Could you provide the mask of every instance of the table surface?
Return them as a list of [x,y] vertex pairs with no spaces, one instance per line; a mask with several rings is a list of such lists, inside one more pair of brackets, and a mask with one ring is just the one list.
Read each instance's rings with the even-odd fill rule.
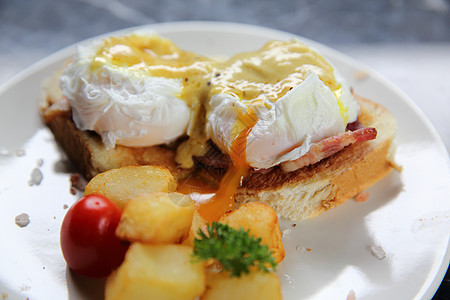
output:
[[[315,1],[305,0],[248,0],[244,1],[226,0],[217,1],[207,0],[184,1],[180,0],[133,0],[129,1],[109,0],[40,0],[28,1],[0,0],[0,84],[27,67],[54,52],[74,43],[96,35],[132,26],[164,22],[194,20],[223,21],[253,24],[287,31],[323,43],[357,59],[388,79],[406,93],[428,117],[439,133],[448,151],[450,151],[450,123],[448,119],[450,108],[450,0],[382,0],[374,1],[340,0],[336,1],[320,0]],[[450,299],[450,278],[447,274],[434,299]]]

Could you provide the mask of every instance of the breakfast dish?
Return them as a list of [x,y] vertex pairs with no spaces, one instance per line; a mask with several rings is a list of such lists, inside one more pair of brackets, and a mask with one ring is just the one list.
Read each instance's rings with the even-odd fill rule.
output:
[[135,31],[122,35],[95,40],[79,46],[76,54],[60,73],[55,75],[47,86],[41,109],[44,121],[51,129],[60,145],[88,179],[100,172],[129,165],[144,164],[165,166],[174,173],[182,186],[191,185],[194,177],[203,186],[218,187],[216,194],[205,203],[200,204],[199,212],[209,221],[216,220],[228,210],[232,209],[235,196],[238,203],[255,201],[268,203],[282,217],[295,221],[313,217],[352,198],[387,175],[395,164],[393,147],[396,128],[395,121],[388,111],[380,105],[352,94],[349,86],[333,65],[318,52],[295,39],[284,41],[270,41],[258,50],[237,53],[228,59],[217,60],[180,49],[171,41],[152,32]]
[[[344,299],[350,294],[371,299],[390,296],[400,298],[429,297],[435,292],[448,264],[448,235],[442,234],[445,227],[431,220],[445,220],[449,207],[444,199],[448,193],[448,158],[442,145],[427,121],[402,94],[370,72],[369,80],[362,82],[350,82],[356,93],[378,101],[389,108],[398,123],[398,163],[404,167],[401,174],[394,172],[369,190],[370,200],[363,203],[348,202],[320,217],[299,223],[295,227],[289,222],[282,223],[283,240],[286,250],[286,259],[278,270],[285,299],[339,297]],[[8,169],[2,168],[2,179],[6,188],[1,193],[1,224],[8,236],[8,243],[0,264],[9,272],[1,274],[1,291],[12,299],[26,296],[37,299],[54,298],[87,299],[86,290],[90,290],[89,297],[95,298],[95,290],[85,286],[94,284],[84,282],[66,270],[59,248],[59,229],[65,205],[70,205],[75,200],[69,193],[68,173],[61,173],[60,162],[61,155],[47,129],[43,127],[28,102],[39,94],[42,79],[51,74],[75,53],[73,47],[35,67],[19,81],[10,83],[1,89],[3,112],[17,116],[15,121],[6,115],[1,119],[12,123],[6,126],[20,123],[23,130],[12,136],[6,145],[13,154],[17,148],[23,148],[26,155],[2,157]],[[185,49],[206,55],[220,54],[229,56],[238,51],[252,51],[256,45],[262,46],[269,40],[288,40],[292,35],[252,27],[215,24],[207,26],[193,23],[189,26],[161,25],[153,28],[177,43]],[[323,54],[329,58],[346,79],[360,69],[359,65],[324,47],[313,43]],[[39,185],[27,186],[32,168],[38,168],[44,175]],[[14,224],[14,217],[27,212],[30,223],[22,228]],[[11,103],[19,104],[23,110],[14,109]],[[386,254],[374,256],[372,252]],[[17,199],[13,204],[7,199]],[[236,38],[240,43],[230,42]]]

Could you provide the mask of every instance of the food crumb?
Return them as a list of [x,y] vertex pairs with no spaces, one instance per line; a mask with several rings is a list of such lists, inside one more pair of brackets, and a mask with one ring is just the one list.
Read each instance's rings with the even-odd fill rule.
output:
[[42,167],[44,162],[44,161],[42,158],[37,160],[37,165],[38,167]]
[[27,291],[31,289],[31,287],[27,285],[25,285],[25,284],[21,286],[20,289],[22,291]]
[[22,228],[27,226],[30,222],[29,217],[29,215],[25,213],[21,213],[23,214],[20,214],[15,217],[15,222],[17,226],[22,227]]
[[372,255],[376,257],[377,259],[382,260],[386,258],[387,256],[386,252],[384,250],[381,246],[377,246],[375,245],[370,248]]
[[8,151],[8,150],[4,148],[0,148],[0,156],[8,156],[10,155],[10,151]]
[[79,174],[76,173],[71,175],[70,180],[71,184],[70,191],[72,195],[75,195],[77,190],[83,192],[84,192],[87,182],[80,174]]
[[16,152],[16,156],[19,157],[25,156],[26,153],[24,149],[18,149]]
[[299,253],[303,253],[306,252],[306,248],[302,246],[300,246],[300,245],[296,247],[296,249]]
[[351,289],[347,297],[347,300],[356,300],[356,295],[354,291],[352,290]]
[[293,227],[295,228],[297,225],[296,223],[293,223],[292,226]]
[[67,203],[66,205],[65,203],[63,206],[63,209],[67,209],[68,207]]
[[361,70],[354,72],[354,78],[357,80],[363,80],[368,78],[369,76],[369,74],[365,71]]
[[356,195],[354,199],[357,202],[364,202],[368,200],[370,196],[370,195],[368,191],[362,191],[362,192]]
[[290,285],[292,285],[294,283],[294,279],[289,275],[288,274],[284,274],[284,276],[287,280]]
[[292,230],[292,228],[287,228],[283,230],[282,233],[282,237],[287,237]]
[[41,185],[40,184],[43,178],[43,175],[39,168],[34,168],[31,173],[31,176],[29,182],[28,181],[29,186],[37,185]]

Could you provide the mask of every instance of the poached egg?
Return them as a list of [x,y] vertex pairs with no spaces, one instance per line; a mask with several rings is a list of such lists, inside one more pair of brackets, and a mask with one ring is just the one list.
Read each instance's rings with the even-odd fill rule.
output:
[[107,148],[112,148],[117,144],[134,147],[143,147],[169,143],[186,134],[191,120],[192,107],[197,102],[196,87],[204,82],[203,77],[209,73],[209,60],[203,57],[180,49],[170,41],[148,32],[136,32],[126,35],[99,40],[78,47],[77,53],[60,78],[60,85],[64,96],[67,97],[72,108],[74,122],[80,130],[92,130],[98,133]]
[[[359,107],[351,94],[349,86],[330,63],[316,51],[295,40],[283,42],[277,41],[270,42],[257,51],[239,54],[229,60],[211,81],[210,100],[208,104],[207,132],[209,136],[224,152],[236,157],[245,156],[248,164],[255,169],[266,169],[286,161],[295,160],[307,153],[313,143],[345,131],[347,124],[356,120],[359,113]],[[233,145],[240,133],[250,128],[245,141],[246,145],[245,153],[238,153]]]

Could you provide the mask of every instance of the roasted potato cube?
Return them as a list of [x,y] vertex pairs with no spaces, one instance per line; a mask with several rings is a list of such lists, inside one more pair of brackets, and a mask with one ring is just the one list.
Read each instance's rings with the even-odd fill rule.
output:
[[134,242],[152,243],[156,244],[179,243],[188,237],[195,209],[193,200],[187,195],[176,193],[170,193],[158,192],[156,193],[148,193],[137,197],[129,201],[125,206],[118,226],[116,230],[116,235],[122,239]]
[[282,299],[281,291],[281,287],[279,279],[275,273],[265,273],[258,271],[239,277],[235,277],[231,278],[229,272],[208,273],[206,279],[206,292],[199,298],[202,300],[226,300],[230,299],[237,300],[259,299],[270,300],[275,300]]
[[201,227],[205,227],[206,229],[207,224],[206,220],[201,216],[200,215],[197,210],[194,213],[191,226],[189,231],[189,235],[187,239],[182,243],[189,246],[193,246],[193,242],[195,238],[199,238],[198,231]]
[[107,278],[105,289],[105,300],[142,299],[177,300],[190,299],[194,299],[203,293],[205,286],[205,273],[203,264],[192,260],[190,247],[181,245],[155,245],[136,243],[132,243],[121,266]]
[[85,191],[85,195],[94,194],[99,194],[108,198],[114,202],[122,209],[129,200],[139,195],[151,192],[172,192],[176,190],[177,186],[175,179],[167,168],[156,166],[128,166],[123,168],[114,169],[101,173],[92,178],[86,187]]
[[233,228],[237,229],[242,228],[249,231],[251,235],[261,238],[261,243],[267,245],[272,252],[276,262],[279,263],[285,258],[285,252],[281,237],[281,232],[278,221],[278,218],[275,212],[272,208],[265,204],[257,202],[242,204],[238,209],[228,213],[221,217],[220,222],[228,225]]

